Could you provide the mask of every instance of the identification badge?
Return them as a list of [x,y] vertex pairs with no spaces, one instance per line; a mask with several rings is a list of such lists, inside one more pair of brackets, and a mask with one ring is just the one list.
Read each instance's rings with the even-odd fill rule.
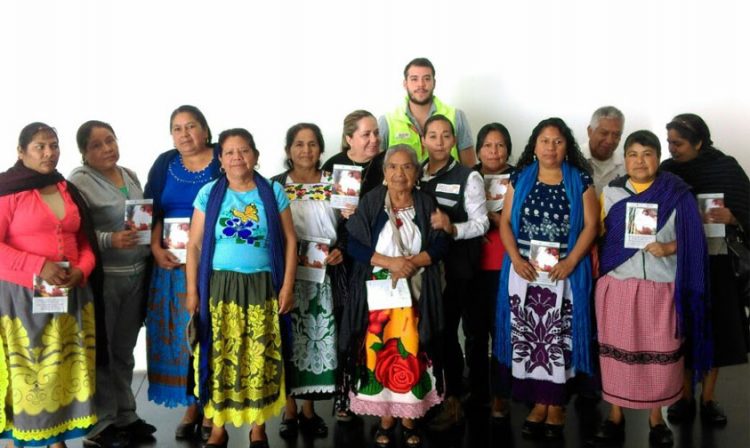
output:
[[460,187],[462,187],[458,184],[448,184],[438,183],[436,187],[436,192],[452,194],[459,194],[460,192]]

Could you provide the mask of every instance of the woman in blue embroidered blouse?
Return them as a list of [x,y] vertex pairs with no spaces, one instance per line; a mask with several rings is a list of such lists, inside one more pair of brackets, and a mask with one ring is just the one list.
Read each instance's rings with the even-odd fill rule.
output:
[[[519,172],[513,175],[507,191],[500,224],[501,238],[506,249],[501,276],[496,324],[498,328],[495,352],[501,365],[512,373],[513,398],[536,404],[523,424],[523,434],[531,437],[544,436],[554,439],[561,438],[565,419],[566,383],[578,373],[591,371],[589,310],[591,283],[590,247],[597,233],[599,209],[588,166],[568,126],[560,118],[548,118],[536,126],[518,163]],[[542,253],[535,269],[530,256],[537,250]],[[537,271],[548,271],[542,277]]]
[[244,424],[251,424],[250,443],[251,448],[268,448],[264,421],[283,410],[286,400],[280,317],[292,308],[297,258],[296,237],[288,200],[282,186],[276,182],[271,183],[254,170],[259,154],[251,134],[243,129],[229,129],[219,136],[221,166],[226,175],[202,187],[195,201],[187,252],[187,307],[198,321],[198,338],[196,380],[199,399],[205,416],[212,420],[213,428],[205,448],[227,447],[228,437],[224,425],[228,422],[238,427]]
[[[218,158],[211,142],[211,131],[204,116],[198,108],[184,104],[173,111],[170,120],[170,130],[175,148],[160,155],[150,170],[143,197],[154,199],[154,223],[152,229],[151,250],[154,257],[154,266],[147,305],[146,321],[148,362],[149,400],[169,407],[189,406],[176,430],[175,436],[179,439],[192,437],[201,420],[189,380],[190,353],[185,342],[185,330],[189,317],[184,300],[186,291],[184,264],[164,246],[163,237],[164,219],[171,218],[189,219],[193,210],[192,203],[201,187],[219,175]],[[205,427],[203,432],[207,437],[210,427]]]

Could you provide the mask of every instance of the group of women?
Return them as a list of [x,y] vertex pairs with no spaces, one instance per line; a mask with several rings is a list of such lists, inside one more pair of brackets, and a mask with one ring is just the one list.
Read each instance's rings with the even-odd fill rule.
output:
[[[422,143],[429,157],[423,166],[409,145],[397,145],[381,153],[376,117],[358,109],[345,117],[341,151],[320,166],[325,146],[320,128],[310,122],[293,125],[286,134],[287,171],[268,179],[257,172],[260,151],[247,129],[222,131],[215,145],[205,116],[194,106],[180,106],[169,119],[174,148],[156,158],[143,191],[134,172],[118,165],[119,151],[113,127],[97,120],[82,124],[76,137],[84,163],[65,180],[56,168],[60,153],[56,131],[42,122],[25,126],[18,141],[18,162],[0,177],[0,396],[6,396],[0,415],[0,431],[20,446],[64,446],[67,439],[83,436],[86,446],[116,446],[152,438],[155,428],[138,417],[131,388],[136,337],[145,320],[147,332],[149,399],[163,405],[188,407],[174,435],[179,439],[201,436],[208,448],[227,447],[225,424],[250,425],[250,447],[268,447],[264,422],[282,412],[281,437],[327,436],[328,430],[313,401],[335,397],[336,418],[344,422],[357,413],[380,416],[373,443],[391,447],[398,421],[407,447],[421,446],[420,419],[444,400],[460,407],[457,326],[463,316],[472,402],[490,404],[493,418],[508,418],[508,397],[534,404],[521,429],[524,436],[561,438],[572,377],[600,370],[603,398],[613,406],[595,439],[607,444],[624,436],[623,408],[649,408],[650,443],[668,447],[673,440],[659,407],[672,404],[669,415],[678,418],[696,411],[691,387],[703,379],[701,417],[718,424],[723,414],[712,396],[719,366],[746,362],[748,325],[726,241],[704,237],[703,223],[726,224],[727,234],[750,228],[750,181],[736,162],[713,147],[707,125],[697,115],[681,114],[668,124],[671,159],[660,165],[661,144],[651,131],[634,131],[623,145],[627,175],[612,182],[597,199],[588,166],[567,124],[555,117],[537,124],[515,168],[508,164],[512,146],[508,130],[498,122],[483,126],[476,145],[480,165],[469,170],[450,158],[456,132],[447,117],[433,115],[423,126]],[[360,166],[362,185],[358,205],[336,210],[331,205],[333,164]],[[653,241],[638,250],[625,245],[627,215],[634,205],[650,204],[659,213]],[[136,230],[124,230],[126,200],[153,199],[151,244],[142,244]],[[320,279],[297,276],[298,242],[319,244],[326,273]],[[185,264],[164,245],[165,219],[190,219]],[[33,290],[36,277],[69,291],[65,309],[45,310]],[[540,242],[555,246],[557,260],[543,283],[529,255]],[[510,174],[504,199],[488,207],[483,176]],[[723,193],[724,206],[701,212],[694,194]],[[394,293],[411,304],[391,305]],[[494,357],[487,356],[491,338]],[[710,325],[719,316],[724,325]]]

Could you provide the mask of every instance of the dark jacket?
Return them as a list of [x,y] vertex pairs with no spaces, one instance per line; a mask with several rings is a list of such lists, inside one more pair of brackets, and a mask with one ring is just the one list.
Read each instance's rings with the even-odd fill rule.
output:
[[[373,267],[370,263],[380,232],[389,220],[383,206],[387,189],[380,185],[363,197],[356,212],[349,220],[346,226],[349,236],[347,251],[354,260],[350,283],[350,293],[349,302],[345,305],[339,335],[339,347],[347,374],[353,374],[355,366],[364,359],[364,339],[368,323],[369,314],[365,281],[372,277]],[[426,267],[422,275],[422,291],[418,306],[419,323],[418,327],[420,351],[424,351],[432,361],[439,391],[442,386],[442,366],[440,352],[440,338],[444,324],[439,262],[447,252],[449,243],[449,236],[441,231],[432,230],[430,223],[430,214],[436,210],[435,200],[427,194],[415,189],[413,195],[416,216],[415,220],[422,236],[422,244],[421,251],[427,251],[433,263]]]

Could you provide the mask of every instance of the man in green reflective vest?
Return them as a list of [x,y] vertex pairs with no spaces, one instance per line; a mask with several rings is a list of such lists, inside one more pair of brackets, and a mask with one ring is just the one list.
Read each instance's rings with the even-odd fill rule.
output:
[[433,65],[427,58],[416,58],[409,62],[404,69],[404,78],[403,85],[407,94],[404,103],[393,111],[381,117],[378,121],[381,138],[381,145],[383,149],[398,144],[408,144],[416,150],[420,161],[424,161],[427,157],[427,153],[422,148],[420,139],[425,121],[432,115],[439,114],[446,116],[453,123],[456,134],[456,144],[451,151],[451,155],[465,166],[472,167],[477,164],[473,144],[473,140],[468,122],[464,113],[460,110],[446,104],[433,95],[435,84],[435,70]]

